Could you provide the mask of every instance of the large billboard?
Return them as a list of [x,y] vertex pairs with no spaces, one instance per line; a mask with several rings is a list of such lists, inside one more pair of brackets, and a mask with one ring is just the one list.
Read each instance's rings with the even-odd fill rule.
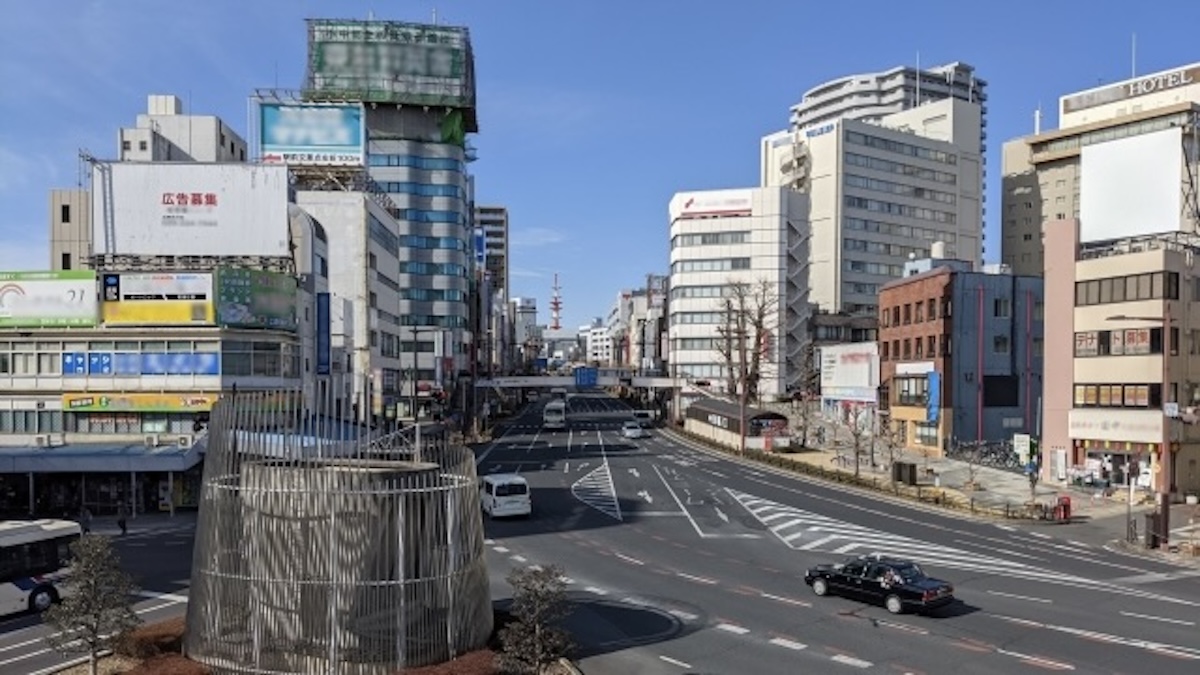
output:
[[374,103],[410,104],[474,109],[476,96],[473,72],[473,59],[468,29],[462,27],[383,21],[309,19],[308,24],[308,65],[304,95],[307,100],[352,100]]
[[683,217],[711,217],[748,215],[752,214],[754,190],[750,189],[727,189],[700,192],[678,193],[670,200],[669,212],[672,219]]
[[253,256],[290,257],[288,207],[289,177],[286,165],[162,163],[119,162],[94,167],[92,197],[93,240],[96,254],[192,256]]
[[109,393],[96,393],[64,394],[62,398],[62,409],[68,412],[97,412],[101,413],[136,412],[181,413],[210,411],[220,396],[216,393]]
[[46,272],[0,272],[0,327],[10,328],[23,327],[88,327],[96,325],[98,314],[96,276],[94,271],[50,271]]
[[1080,240],[1085,243],[1114,240],[1147,235],[1180,231],[1185,225],[1184,215],[1187,210],[1182,199],[1186,189],[1184,182],[1184,144],[1182,127],[1172,127],[1157,131],[1083,146],[1081,151],[1080,184]]
[[221,326],[241,328],[262,328],[291,331],[297,330],[297,282],[295,278],[284,274],[251,269],[233,268],[219,268],[215,275],[216,321]]
[[820,346],[820,378],[822,398],[871,402],[876,400],[879,383],[879,363],[878,346],[876,341],[835,345]]
[[213,275],[208,273],[162,272],[158,273],[104,273],[101,278],[101,314],[104,325],[112,326],[146,326],[215,325],[213,289]]
[[363,111],[360,104],[299,104],[261,103],[259,107],[260,139],[260,156],[262,162],[312,166],[360,166],[364,164],[365,142]]

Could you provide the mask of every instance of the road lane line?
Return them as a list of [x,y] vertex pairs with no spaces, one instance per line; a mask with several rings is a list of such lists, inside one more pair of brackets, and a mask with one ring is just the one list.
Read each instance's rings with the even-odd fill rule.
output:
[[924,635],[930,632],[926,629],[910,625],[903,623],[886,621],[884,620],[878,620],[877,623],[882,626],[898,630]]
[[831,660],[845,665],[862,669],[870,668],[874,663],[843,654],[838,654],[831,657]]
[[1035,532],[1028,532],[1029,535],[1035,537],[1045,540],[1049,540],[1053,538],[1049,535],[1043,533]]
[[493,546],[493,551],[497,553],[503,554],[508,553],[510,549],[502,546]]
[[808,645],[784,638],[777,637],[770,639],[768,643],[778,646],[798,651],[806,649]]
[[676,572],[677,576],[689,580],[708,585],[715,585],[719,582],[715,580],[703,577],[693,575],[681,572]]
[[1089,544],[1073,540],[1068,540],[1067,543],[1073,546],[1079,547],[1087,549],[1091,549],[1093,547]]
[[1040,657],[1007,650],[997,648],[996,652],[1000,654],[1016,658],[1032,665],[1037,665],[1053,669],[1062,670],[1076,670],[1073,665]]
[[685,508],[683,503],[674,490],[666,480],[656,465],[652,465],[656,473],[676,503],[681,512],[686,516],[689,522],[693,527],[696,532],[702,539],[705,535],[689,511]]
[[991,590],[988,590],[987,593],[992,595],[1009,598],[1035,602],[1048,604],[1052,604],[1053,600],[1009,593]]
[[699,618],[696,614],[690,613],[685,611],[672,609],[668,611],[669,614],[684,622],[694,621]]
[[660,655],[659,659],[665,662],[676,666],[684,669],[691,670],[692,666],[687,663],[664,655]]
[[762,593],[761,597],[783,603],[806,607],[812,607],[811,603],[768,593]]
[[153,600],[169,600],[176,603],[186,603],[190,599],[186,596],[169,593],[158,593],[150,591],[139,591],[134,594],[140,597]]
[[514,561],[520,563],[524,563],[528,560],[524,557],[519,555],[514,555],[510,557]]
[[623,554],[618,552],[614,552],[615,556],[627,562],[640,566],[646,564],[640,560]]
[[1174,624],[1192,626],[1197,625],[1192,621],[1167,618],[1124,611],[1120,611],[1120,614],[1124,616]]
[[587,592],[595,595],[604,596],[608,594],[607,590],[592,586],[590,586],[583,589]]
[[716,629],[732,633],[739,635],[743,635],[749,632],[749,629],[737,625],[725,623],[720,623],[715,626]]

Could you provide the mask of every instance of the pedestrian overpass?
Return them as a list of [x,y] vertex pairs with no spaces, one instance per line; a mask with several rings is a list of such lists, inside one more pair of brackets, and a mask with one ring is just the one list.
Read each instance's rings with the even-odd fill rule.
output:
[[[480,388],[513,389],[540,388],[571,388],[580,386],[578,378],[573,376],[510,376],[476,380],[475,387]],[[585,384],[587,388],[595,387],[602,388],[606,387],[629,386],[636,388],[658,388],[667,389],[687,386],[687,380],[668,377],[641,377],[637,376],[627,377],[599,374]]]

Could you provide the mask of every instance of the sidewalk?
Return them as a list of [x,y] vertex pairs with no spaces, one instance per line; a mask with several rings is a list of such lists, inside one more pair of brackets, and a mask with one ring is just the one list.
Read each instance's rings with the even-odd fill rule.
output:
[[[195,528],[198,515],[194,509],[186,511],[177,511],[173,517],[168,513],[158,513],[140,514],[127,520],[127,536],[142,535],[148,535],[172,531],[180,531]],[[121,532],[115,516],[101,516],[92,518],[91,533],[109,536],[119,536]]]

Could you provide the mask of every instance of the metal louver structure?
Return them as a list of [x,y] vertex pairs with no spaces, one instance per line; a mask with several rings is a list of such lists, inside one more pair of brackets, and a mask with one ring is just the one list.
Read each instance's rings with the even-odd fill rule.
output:
[[376,433],[350,420],[335,419],[301,405],[300,391],[228,393],[215,407],[210,420],[187,619],[186,655],[220,673],[389,675],[401,669],[442,662],[485,645],[494,628],[473,452],[449,441],[444,427],[426,424],[390,434]]

